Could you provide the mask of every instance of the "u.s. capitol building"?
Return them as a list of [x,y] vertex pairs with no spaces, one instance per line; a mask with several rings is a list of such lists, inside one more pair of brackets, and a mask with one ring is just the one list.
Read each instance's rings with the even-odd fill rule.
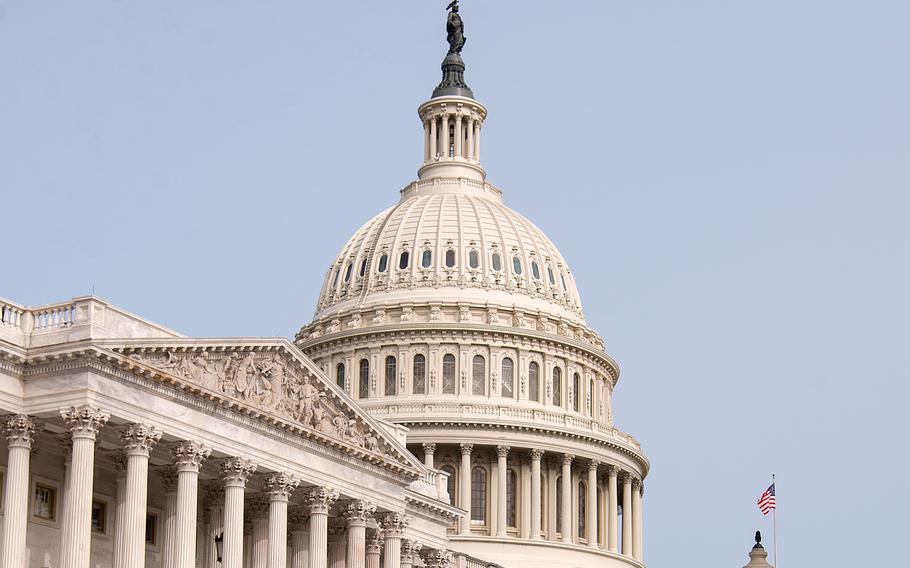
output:
[[443,80],[420,109],[423,158],[416,180],[402,188],[398,202],[365,223],[343,246],[327,272],[314,317],[291,341],[285,339],[188,337],[91,296],[34,308],[0,299],[0,401],[6,445],[0,452],[2,533],[0,568],[140,568],[255,568],[566,567],[643,566],[643,481],[650,467],[636,439],[614,426],[611,398],[620,374],[598,334],[586,324],[574,275],[556,247],[538,227],[505,205],[501,190],[488,182],[481,161],[481,134],[487,111],[464,81],[462,22],[455,4],[448,18],[449,52],[443,62]]

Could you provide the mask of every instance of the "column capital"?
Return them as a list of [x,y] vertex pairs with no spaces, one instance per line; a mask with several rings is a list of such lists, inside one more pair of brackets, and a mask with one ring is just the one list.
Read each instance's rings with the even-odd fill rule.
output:
[[161,480],[162,486],[165,493],[175,493],[177,490],[177,470],[175,466],[167,465],[160,468],[157,472]]
[[600,465],[600,463],[597,459],[593,459],[588,462],[588,469],[593,471],[594,469],[595,473]]
[[532,461],[540,461],[546,451],[539,449],[535,449],[530,450],[530,454]]
[[327,514],[332,505],[339,497],[339,491],[325,487],[313,487],[308,489],[304,496],[304,501],[309,505],[311,514],[316,513],[320,513]]
[[572,461],[576,458],[573,454],[564,454],[562,458],[562,464],[565,465],[571,465]]
[[451,568],[454,564],[454,557],[452,553],[446,550],[434,549],[426,550],[422,555],[426,568]]
[[70,431],[72,438],[86,438],[94,440],[100,429],[106,424],[110,417],[109,413],[89,405],[82,405],[77,407],[73,406],[68,409],[61,410],[61,417],[66,424]]
[[507,457],[510,450],[510,446],[500,445],[496,445],[496,451],[497,457],[502,458]]
[[288,514],[288,528],[293,531],[298,530],[306,530],[309,522],[309,512],[306,507],[296,506],[289,509]]
[[367,530],[366,547],[366,553],[380,554],[384,544],[384,536],[381,530]]
[[121,430],[120,435],[121,441],[128,456],[135,455],[148,456],[150,451],[161,438],[162,432],[156,427],[138,423],[134,423],[127,426]]
[[[70,434],[61,434],[57,436],[57,439],[62,448],[64,456],[64,462],[68,464],[71,460],[72,454],[72,438]],[[116,452],[122,454],[122,450],[117,449]],[[125,461],[123,466],[125,472]],[[115,466],[116,468],[116,461]]]
[[296,490],[300,483],[300,479],[293,475],[283,472],[269,474],[264,481],[263,485],[270,501],[287,501],[292,493]]
[[620,475],[622,477],[623,483],[626,483],[631,484],[633,479],[634,479],[634,475],[630,472],[622,471],[621,470]]
[[474,444],[470,443],[463,443],[459,444],[460,452],[463,455],[470,455],[473,450]]
[[258,465],[247,459],[236,457],[232,457],[224,460],[220,466],[220,476],[224,482],[225,487],[237,486],[244,487],[252,474],[257,470]]
[[172,451],[177,471],[183,471],[198,472],[202,463],[208,458],[211,453],[211,448],[195,441],[180,441],[173,447]]
[[435,453],[436,447],[436,443],[432,442],[426,442],[421,445],[425,453]]
[[251,520],[268,518],[269,508],[269,500],[265,494],[260,493],[256,493],[249,496],[246,501],[248,508],[250,514],[246,516]]
[[354,500],[343,503],[342,516],[346,519],[349,526],[353,525],[364,524],[375,513],[376,505],[372,503],[362,500]]
[[2,424],[4,433],[8,442],[8,447],[18,447],[31,448],[34,439],[36,427],[39,427],[39,421],[25,414],[15,414],[6,416],[2,420]]
[[410,525],[411,517],[399,512],[389,512],[377,516],[377,521],[382,528],[383,532],[386,537],[402,537],[404,530]]
[[617,477],[619,472],[618,468],[614,465],[607,465],[606,468],[607,473],[608,477],[613,477],[613,478]]
[[414,539],[402,539],[401,544],[401,556],[404,561],[413,564],[422,548],[422,545]]
[[641,479],[636,476],[629,474],[632,478],[631,480],[632,486],[634,490],[639,490],[642,484]]

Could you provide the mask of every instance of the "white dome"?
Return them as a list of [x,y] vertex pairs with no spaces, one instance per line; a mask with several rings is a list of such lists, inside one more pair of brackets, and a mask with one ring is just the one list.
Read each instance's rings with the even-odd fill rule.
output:
[[314,319],[319,320],[350,309],[410,302],[482,302],[546,315],[585,325],[579,296],[573,276],[561,254],[546,235],[531,222],[503,204],[500,191],[488,183],[461,178],[433,178],[412,183],[402,191],[402,200],[365,223],[343,247],[328,272]]

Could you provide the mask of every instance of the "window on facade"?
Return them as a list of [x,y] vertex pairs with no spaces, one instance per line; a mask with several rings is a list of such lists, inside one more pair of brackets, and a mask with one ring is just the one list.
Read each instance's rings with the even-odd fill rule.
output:
[[380,274],[386,272],[388,265],[388,254],[382,254],[379,260],[377,269]]
[[539,365],[535,362],[530,362],[529,366],[528,377],[529,384],[528,387],[530,400],[535,401],[539,401]]
[[568,291],[568,289],[566,283],[564,274],[560,271],[560,277],[562,288],[564,291]]
[[344,363],[338,363],[336,367],[336,384],[343,389],[345,388],[345,367]]
[[518,256],[514,256],[513,259],[513,272],[518,275],[522,274],[522,267],[521,260]]
[[493,253],[491,258],[492,264],[492,269],[497,272],[501,271],[502,267],[502,262],[500,253]]
[[576,412],[579,412],[581,407],[580,404],[580,400],[582,396],[581,388],[581,384],[580,377],[578,373],[574,373],[573,378],[573,386],[574,398],[573,407]]
[[97,533],[105,534],[106,527],[107,503],[102,501],[93,501],[91,508],[91,531]]
[[448,474],[447,483],[447,491],[450,497],[450,501],[453,505],[457,506],[456,482],[456,475],[455,468],[450,465],[445,465],[440,468],[440,470]]
[[531,266],[532,271],[532,275],[535,280],[540,280],[540,271],[538,263],[536,261],[532,261]]
[[451,354],[446,354],[443,358],[443,370],[442,385],[443,393],[448,394],[454,394],[456,387],[456,363],[455,356]]
[[511,358],[505,358],[502,360],[501,379],[501,396],[507,398],[513,398],[514,372],[514,365]]
[[578,538],[586,538],[586,487],[583,482],[579,482],[578,489]]
[[158,515],[150,513],[146,515],[145,538],[146,544],[154,546],[157,545],[157,527]]
[[403,270],[408,268],[409,264],[409,252],[405,251],[401,253],[399,260],[399,268]]
[[413,394],[426,394],[426,361],[425,356],[421,354],[417,354],[414,358],[413,367]]
[[340,267],[336,269],[334,274],[332,286],[333,288],[337,287],[338,281],[341,273],[341,269]]
[[480,355],[475,355],[472,362],[472,394],[477,395],[481,395],[485,394],[485,378],[486,373],[485,368],[485,359]]
[[548,266],[547,269],[548,274],[548,278],[550,286],[555,286],[556,284],[554,273],[552,267]]
[[368,398],[369,394],[369,384],[370,380],[369,375],[370,372],[369,367],[369,360],[364,358],[360,360],[359,369],[359,381],[358,396],[362,399]]
[[562,509],[563,505],[562,500],[562,483],[563,481],[560,475],[556,480],[555,486],[556,496],[555,494],[556,502],[556,533],[562,532]]
[[367,264],[367,259],[363,259],[360,266],[359,275],[360,278],[363,278],[365,275]]
[[345,282],[349,282],[352,275],[353,267],[353,263],[349,263],[346,268],[345,273],[344,280]]
[[483,524],[486,522],[486,505],[487,483],[487,475],[486,470],[480,467],[476,467],[472,470],[471,491],[471,520]]
[[455,128],[454,124],[449,124],[449,137],[446,139],[448,140],[447,155],[450,157],[454,157],[454,152]]
[[593,411],[594,387],[594,381],[589,379],[589,387],[588,394],[586,400],[586,406],[588,416],[593,416]]
[[469,253],[469,264],[470,268],[475,269],[479,268],[479,253],[475,250],[471,250]]
[[552,373],[552,380],[553,386],[552,395],[553,393],[552,402],[555,405],[560,406],[562,401],[562,393],[561,370],[559,367],[554,367]]
[[432,252],[429,250],[423,250],[421,257],[421,266],[424,268],[429,268],[432,263]]
[[506,526],[512,528],[516,528],[516,516],[517,511],[516,502],[516,472],[510,469],[507,474],[506,479]]
[[445,252],[445,263],[446,267],[451,268],[455,267],[456,259],[456,254],[454,250],[450,249]]
[[397,359],[393,356],[387,356],[385,360],[385,396],[393,396],[396,394],[397,376]]
[[34,517],[49,521],[56,521],[56,502],[57,492],[56,488],[40,483],[35,483],[34,490],[34,496],[32,513]]

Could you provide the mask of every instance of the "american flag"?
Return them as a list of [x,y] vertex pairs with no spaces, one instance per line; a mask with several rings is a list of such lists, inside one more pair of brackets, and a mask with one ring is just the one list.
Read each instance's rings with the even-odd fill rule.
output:
[[761,511],[765,516],[772,510],[776,508],[775,485],[773,482],[762,494],[757,503]]

